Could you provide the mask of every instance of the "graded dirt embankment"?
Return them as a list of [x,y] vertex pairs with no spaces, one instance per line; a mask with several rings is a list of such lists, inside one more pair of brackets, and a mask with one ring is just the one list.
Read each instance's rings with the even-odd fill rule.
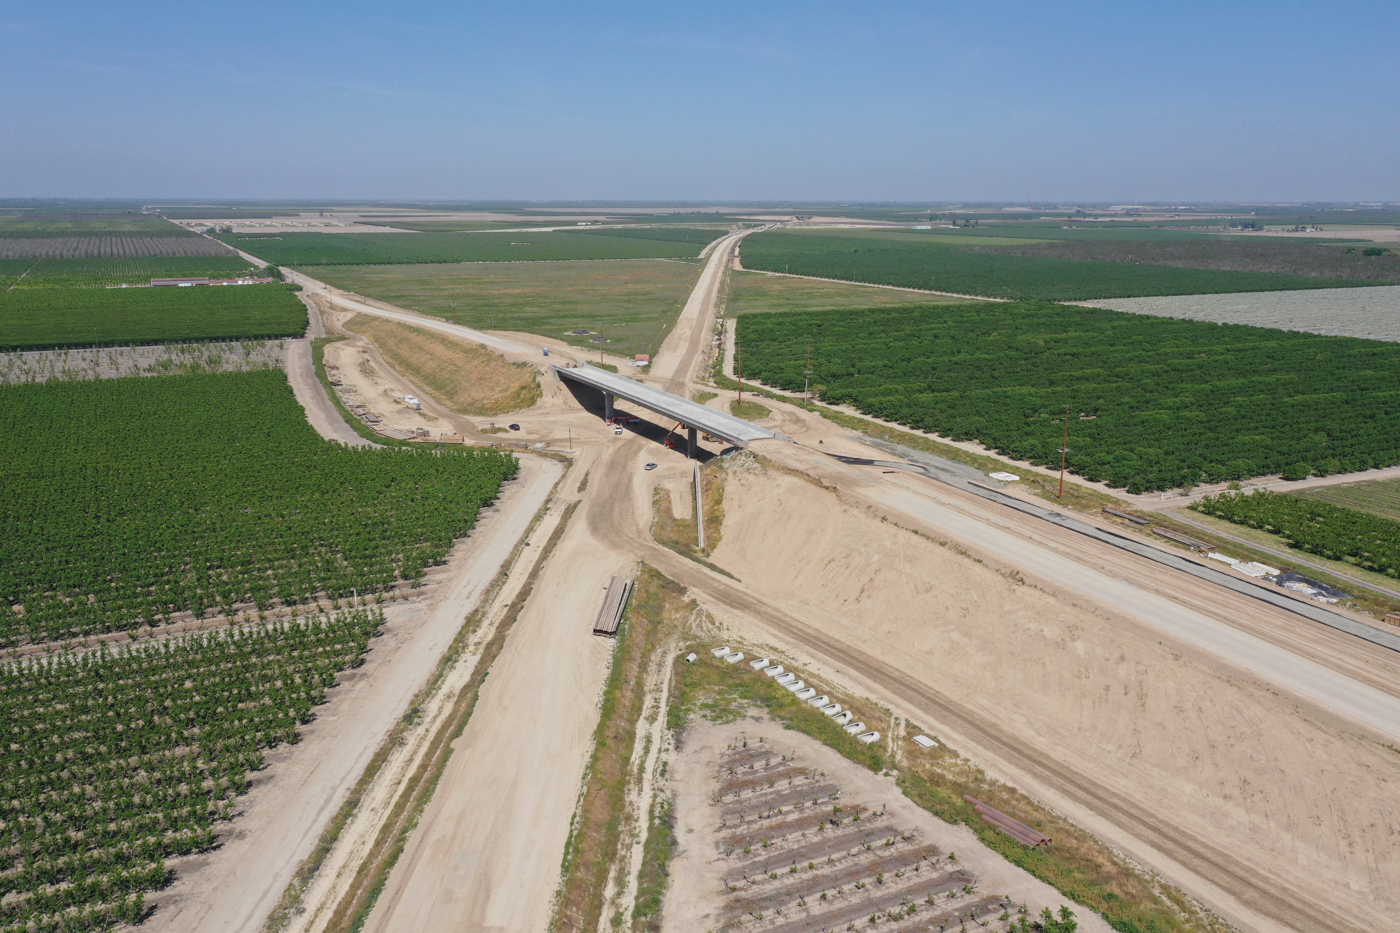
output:
[[[726,490],[725,538],[712,559],[780,608],[824,633],[841,637],[1001,728],[1039,757],[1094,778],[1171,829],[1204,840],[1271,888],[1315,909],[1335,929],[1383,928],[1400,912],[1400,891],[1389,880],[1400,876],[1400,753],[1210,656],[1184,647],[1128,619],[1059,597],[843,503],[831,492],[794,476],[772,471],[731,475]],[[1275,919],[1258,923],[1259,929],[1305,928]]]
[[345,329],[369,338],[379,350],[386,362],[399,373],[422,387],[438,402],[459,413],[470,415],[495,415],[530,407],[539,399],[540,390],[533,368],[527,364],[507,362],[502,356],[481,346],[446,335],[440,335],[384,318],[359,313],[343,325]]

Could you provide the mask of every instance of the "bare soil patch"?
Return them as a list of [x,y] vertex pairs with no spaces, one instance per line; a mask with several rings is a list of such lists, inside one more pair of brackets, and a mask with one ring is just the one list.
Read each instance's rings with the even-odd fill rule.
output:
[[[793,616],[834,637],[846,638],[953,702],[1000,724],[1025,749],[1069,772],[1086,774],[1156,817],[1157,827],[1201,841],[1279,890],[1333,918],[1375,925],[1400,910],[1396,889],[1386,879],[1399,872],[1400,758],[1392,749],[1205,652],[1171,641],[1124,615],[1051,590],[1056,584],[1001,570],[870,514],[811,484],[773,472],[731,475],[726,487],[726,534],[713,559]],[[1100,835],[1111,828],[1095,821],[1089,827]]]
[[[1045,907],[1058,908],[1067,899],[982,846],[969,829],[944,823],[908,801],[889,778],[872,773],[807,736],[789,731],[763,716],[736,723],[695,722],[685,727],[671,770],[679,851],[672,864],[672,887],[663,912],[663,930],[826,931],[873,926],[884,931],[958,929],[973,925],[991,931],[1006,930],[1025,910],[1035,917]],[[1099,917],[1080,910],[1081,930],[1109,930]]]

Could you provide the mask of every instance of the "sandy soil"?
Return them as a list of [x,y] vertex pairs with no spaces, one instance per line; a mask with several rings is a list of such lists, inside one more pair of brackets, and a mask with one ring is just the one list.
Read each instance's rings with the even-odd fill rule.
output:
[[562,470],[558,463],[526,456],[519,478],[506,486],[496,506],[484,515],[472,534],[456,544],[444,569],[430,573],[431,587],[424,597],[390,605],[385,633],[375,640],[363,667],[345,673],[297,745],[281,747],[269,756],[269,766],[255,776],[253,789],[240,801],[242,812],[217,851],[176,863],[177,882],[149,901],[157,906],[150,928],[182,932],[256,930],[280,898],[297,865],[312,851],[326,821],[333,815],[412,696],[421,687],[461,625],[523,533]]
[[[888,836],[912,832],[913,838],[898,848],[935,846],[943,869],[970,874],[979,892],[961,899],[967,905],[989,895],[1008,895],[1014,903],[1027,905],[1032,918],[1044,907],[1055,909],[1068,902],[1058,891],[1012,865],[982,844],[968,827],[950,825],[926,812],[904,796],[890,776],[875,775],[807,736],[758,717],[720,725],[698,720],[685,727],[669,772],[676,803],[676,837],[681,841],[670,868],[671,884],[663,911],[663,933],[683,933],[703,929],[718,929],[733,907],[726,909],[737,897],[763,896],[767,887],[781,888],[791,876],[781,867],[779,879],[753,886],[740,882],[740,891],[724,894],[725,881],[738,882],[746,860],[737,853],[725,856],[725,838],[743,829],[741,824],[720,825],[730,810],[744,807],[742,796],[723,807],[713,800],[728,771],[721,765],[732,755],[730,747],[748,741],[750,750],[764,745],[772,756],[794,756],[793,766],[821,774],[812,786],[838,795],[825,806],[840,806],[847,817],[859,806],[888,815],[868,822],[880,843]],[[903,892],[931,881],[939,872],[926,862],[925,870],[898,880],[889,875],[877,887],[870,871],[862,877],[868,887],[856,891],[845,881],[846,892],[823,903],[810,894],[806,909],[784,903],[787,916],[754,925],[760,929],[808,919],[812,929],[844,926],[831,918],[860,904],[862,916],[897,905]],[[1077,912],[1081,930],[1108,933],[1110,927],[1098,916],[1082,909]],[[948,901],[930,909],[916,896],[925,930],[928,916],[957,907]],[[839,868],[852,861],[831,845]],[[817,883],[813,886],[835,895],[835,883]],[[758,676],[740,665],[733,676]],[[798,847],[821,838],[809,832]],[[750,821],[759,803],[748,803]],[[957,855],[954,863],[945,861],[949,851]],[[782,862],[780,854],[764,860]],[[822,861],[822,854],[807,860]]]
[[[1400,909],[1400,897],[1386,879],[1400,873],[1400,757],[1378,741],[1220,660],[1078,597],[1060,598],[889,524],[878,523],[811,484],[784,475],[738,475],[726,489],[726,534],[713,560],[818,631],[852,643],[968,710],[1008,730],[1036,756],[1089,775],[1107,788],[1237,860],[1279,892],[1288,891],[1322,912],[1332,929],[1385,925]],[[1229,897],[1218,904],[1251,929],[1290,928]],[[1209,900],[1211,886],[1187,877],[1188,886]],[[951,728],[943,722],[919,719],[931,728]]]

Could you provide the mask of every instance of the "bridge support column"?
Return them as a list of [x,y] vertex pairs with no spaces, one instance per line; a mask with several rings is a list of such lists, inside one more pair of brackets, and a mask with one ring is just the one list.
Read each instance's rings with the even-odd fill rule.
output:
[[697,429],[694,427],[688,427],[687,436],[687,457],[691,459],[696,459],[697,453]]
[[607,392],[603,392],[604,404],[604,408],[605,420],[611,421],[614,416],[614,394]]

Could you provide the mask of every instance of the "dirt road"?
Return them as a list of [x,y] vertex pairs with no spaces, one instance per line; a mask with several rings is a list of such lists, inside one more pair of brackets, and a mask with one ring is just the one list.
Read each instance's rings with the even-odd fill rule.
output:
[[285,369],[295,396],[305,411],[309,423],[325,438],[339,441],[351,446],[376,446],[356,433],[346,422],[327,395],[323,386],[315,374],[310,340],[306,339],[287,340],[285,360]]
[[709,346],[716,299],[727,267],[743,237],[753,231],[745,231],[724,237],[713,246],[706,264],[677,321],[653,360],[651,370],[652,378],[665,390],[688,398],[688,386],[699,362]]
[[[579,508],[510,636],[433,800],[370,917],[369,930],[544,929],[606,671],[607,646],[587,633],[607,576],[641,559],[681,583],[733,630],[806,659],[835,686],[863,693],[944,736],[989,771],[1027,791],[1252,931],[1361,930],[1384,926],[1400,906],[1385,880],[1400,870],[1397,762],[1380,740],[1400,736],[1400,662],[1373,647],[1120,551],[923,480],[837,464],[810,448],[765,442],[765,453],[794,472],[840,488],[841,496],[785,473],[734,489],[716,562],[736,577],[729,579],[656,544],[650,536],[652,478],[639,465],[678,457],[637,435],[614,438],[562,397],[538,417],[547,429],[575,424],[581,477],[590,477]],[[712,308],[736,235],[719,243],[652,371],[663,387],[684,395],[709,342]],[[785,435],[866,456],[872,453],[829,422],[780,404],[774,412]]]
[[[494,666],[418,829],[413,833],[364,929],[373,933],[443,933],[460,930],[542,931],[546,926],[568,831],[598,717],[598,697],[609,666],[612,642],[590,633],[610,575],[628,573],[634,562],[628,548],[612,548],[597,540],[590,531],[597,514],[611,509],[606,497],[587,495],[539,579]],[[643,442],[637,439],[608,448],[600,463],[587,458],[574,470],[631,479],[629,465],[643,454]]]
[[392,604],[383,636],[375,639],[364,666],[344,674],[296,745],[279,749],[269,756],[269,766],[255,776],[253,790],[239,802],[243,812],[218,850],[180,863],[176,883],[150,900],[158,907],[148,924],[153,930],[183,933],[227,933],[257,930],[281,897],[297,865],[310,853],[330,816],[334,814],[395,721],[435,667],[437,661],[516,544],[563,470],[557,462],[522,456],[520,477],[506,486],[496,505],[486,512],[470,536],[455,545],[445,572],[436,572],[435,591],[429,600]]

